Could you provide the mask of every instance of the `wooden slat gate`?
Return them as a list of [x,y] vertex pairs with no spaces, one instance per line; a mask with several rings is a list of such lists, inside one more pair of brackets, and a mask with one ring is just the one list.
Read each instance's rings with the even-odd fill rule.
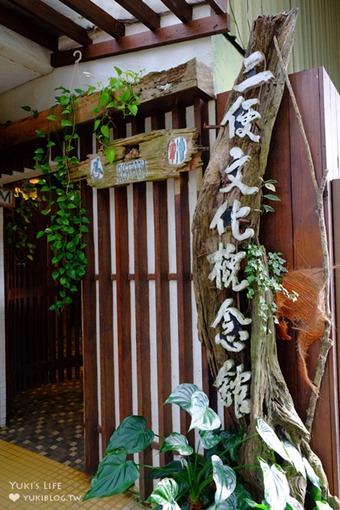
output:
[[[101,432],[101,447],[105,448],[110,434],[124,417],[131,414],[139,414],[145,416],[153,430],[162,435],[177,429],[188,430],[187,420],[169,406],[163,406],[164,400],[179,382],[194,382],[209,392],[209,377],[206,360],[196,334],[196,315],[191,278],[191,221],[201,176],[195,171],[181,173],[177,178],[154,182],[144,182],[106,189],[92,189],[88,186],[83,186],[83,203],[92,214],[91,222],[92,228],[88,238],[88,270],[83,285],[84,383],[85,405],[85,450],[87,468],[92,472],[98,463],[98,432]],[[134,122],[117,126],[113,138],[120,138],[155,129],[194,127],[201,129],[200,145],[208,146],[207,131],[201,128],[208,119],[208,100],[197,95],[179,95],[173,104],[161,101],[153,104],[151,109],[141,111]],[[82,145],[82,159],[93,150],[91,136],[84,132],[81,138],[83,143],[87,135],[88,145]],[[147,464],[159,462],[159,453],[150,451],[142,461]],[[141,490],[147,486],[142,476]]]

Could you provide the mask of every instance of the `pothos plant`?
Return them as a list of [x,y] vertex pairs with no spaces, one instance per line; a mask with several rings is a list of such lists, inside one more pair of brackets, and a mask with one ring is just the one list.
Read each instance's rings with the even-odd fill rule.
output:
[[[170,395],[164,403],[175,404],[192,416],[189,430],[197,429],[199,440],[195,450],[190,444],[186,436],[175,431],[166,437],[159,437],[148,427],[144,417],[135,415],[126,417],[113,433],[90,487],[83,499],[107,497],[127,491],[138,479],[141,466],[128,456],[144,451],[150,446],[156,436],[161,440],[160,452],[171,452],[175,458],[169,463],[162,467],[143,466],[150,469],[151,478],[160,480],[146,501],[152,505],[165,510],[195,509],[224,510],[247,510],[251,508],[259,508],[265,510],[304,510],[304,505],[291,496],[286,473],[290,470],[308,479],[314,504],[313,509],[331,509],[322,499],[319,480],[309,463],[288,440],[281,441],[274,431],[262,418],[258,418],[256,428],[258,436],[264,441],[264,451],[269,459],[258,458],[258,466],[237,466],[238,450],[244,442],[253,438],[244,436],[243,431],[222,431],[220,418],[209,406],[208,397],[194,384],[185,383],[179,385]],[[261,503],[255,502],[245,487],[240,476],[241,469],[256,469],[262,471],[264,482],[263,499]]]
[[[57,298],[51,309],[57,311],[72,302],[72,296],[78,289],[79,283],[86,273],[87,261],[85,250],[84,234],[88,231],[89,220],[85,208],[81,205],[80,184],[70,179],[70,169],[79,163],[77,147],[79,138],[76,122],[76,108],[80,97],[95,92],[95,87],[91,87],[86,91],[79,89],[72,91],[64,87],[58,87],[56,101],[60,114],[52,113],[48,115],[49,127],[47,131],[37,131],[37,135],[43,143],[34,151],[35,168],[42,172],[43,176],[39,181],[41,199],[43,206],[41,211],[48,220],[48,226],[37,233],[38,238],[46,237],[51,250],[52,277],[57,283],[59,288]],[[94,122],[94,132],[107,161],[111,164],[115,157],[114,151],[109,147],[110,135],[110,128],[113,124],[111,110],[121,111],[124,115],[137,115],[139,99],[133,88],[138,80],[138,74],[130,71],[124,73],[115,66],[117,76],[110,78],[107,85],[100,90],[98,105],[93,112],[96,118]]]

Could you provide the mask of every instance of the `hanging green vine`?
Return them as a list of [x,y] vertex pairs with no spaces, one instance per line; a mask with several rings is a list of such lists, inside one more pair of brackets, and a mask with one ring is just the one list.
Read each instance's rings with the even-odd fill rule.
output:
[[[70,181],[70,168],[79,163],[77,148],[79,136],[76,127],[76,108],[79,97],[95,92],[95,88],[91,87],[85,92],[79,88],[72,91],[63,87],[57,87],[59,94],[56,98],[56,103],[60,108],[60,117],[53,113],[48,116],[50,127],[48,132],[38,131],[37,135],[44,142],[34,152],[35,167],[44,174],[39,183],[43,206],[41,211],[48,219],[48,226],[37,233],[37,238],[46,237],[51,251],[52,278],[58,285],[58,293],[56,301],[50,308],[56,312],[72,302],[72,295],[77,292],[80,282],[86,273],[87,263],[84,236],[88,230],[89,220],[85,209],[81,204],[80,183]],[[138,74],[131,72],[124,73],[116,67],[117,77],[110,78],[107,86],[102,89],[99,95],[99,103],[93,113],[97,117],[94,123],[94,131],[108,162],[115,160],[115,154],[109,146],[110,132],[113,123],[110,111],[117,110],[124,114],[137,115],[139,99],[133,88],[138,78]],[[61,126],[60,132],[56,126]]]
[[24,265],[29,261],[33,261],[35,249],[35,245],[30,238],[29,233],[29,229],[34,211],[38,209],[39,204],[35,186],[34,186],[28,182],[20,186],[16,186],[14,190],[14,195],[16,199],[16,205],[10,212],[9,217],[6,222],[7,237],[9,244],[13,246],[15,250],[15,259],[17,264]]

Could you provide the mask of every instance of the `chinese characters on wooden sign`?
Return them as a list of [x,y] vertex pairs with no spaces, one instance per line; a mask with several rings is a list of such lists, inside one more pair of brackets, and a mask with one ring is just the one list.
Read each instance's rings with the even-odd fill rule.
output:
[[[208,255],[208,260],[212,265],[212,269],[208,277],[215,285],[217,289],[229,289],[237,293],[245,289],[249,285],[246,279],[240,281],[239,274],[241,262],[246,256],[246,251],[237,251],[237,242],[244,242],[254,237],[255,233],[251,227],[242,228],[242,222],[251,212],[250,207],[244,206],[235,198],[229,203],[230,195],[217,209],[210,223],[210,229],[216,229],[220,237],[228,227],[235,241],[224,245],[221,241],[217,251]],[[229,152],[230,160],[224,171],[228,180],[227,185],[219,189],[219,193],[229,193],[235,188],[239,190],[242,195],[252,195],[258,192],[259,188],[255,186],[249,186],[243,182],[243,171],[251,158],[237,144],[237,138],[247,139],[252,143],[260,144],[260,135],[254,133],[253,124],[262,117],[255,108],[259,103],[259,99],[255,97],[246,99],[240,94],[224,115],[221,125],[226,126],[228,130],[229,138],[234,144]],[[225,405],[229,407],[233,406],[235,417],[239,419],[250,412],[249,387],[251,376],[251,371],[245,371],[243,364],[236,364],[234,359],[229,358],[220,369],[215,382]],[[251,323],[251,319],[244,316],[236,306],[232,298],[228,298],[220,305],[211,327],[218,330],[214,341],[230,353],[237,353],[245,349],[249,334],[247,328]],[[274,75],[269,71],[257,72],[257,67],[264,63],[264,56],[261,52],[256,51],[243,60],[245,79],[232,89],[237,92],[243,93],[253,89],[257,89],[265,83],[269,83],[274,79]]]

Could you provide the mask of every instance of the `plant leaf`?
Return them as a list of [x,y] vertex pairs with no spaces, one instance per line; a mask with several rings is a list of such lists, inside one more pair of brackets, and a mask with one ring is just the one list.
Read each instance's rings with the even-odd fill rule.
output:
[[285,474],[279,466],[275,465],[269,466],[263,459],[259,459],[260,465],[263,473],[264,485],[264,491],[265,503],[267,503],[271,509],[280,510],[285,510],[286,504],[290,495],[289,492],[290,491],[288,482]]
[[294,467],[297,472],[301,474],[306,480],[306,470],[304,465],[303,458],[301,454],[294,445],[287,440],[282,441],[282,442],[290,460],[290,462]]
[[294,498],[290,496],[289,497],[287,502],[288,504],[292,509],[293,510],[304,510],[304,507],[299,501]]
[[247,504],[252,508],[256,508],[264,510],[270,510],[268,506],[264,504],[260,504],[253,501],[254,500],[247,499]]
[[260,417],[257,420],[256,430],[266,444],[273,450],[281,456],[281,457],[289,462],[290,460],[289,456],[286,451],[281,440],[278,437],[272,428]]
[[192,403],[191,408],[187,410],[191,414],[192,418],[189,430],[196,428],[200,430],[215,430],[221,426],[221,422],[219,417],[214,410],[208,407],[209,401],[207,397],[203,391],[197,390],[199,391],[194,392],[191,398]]
[[181,455],[187,456],[193,454],[193,448],[189,445],[188,440],[185,436],[177,432],[173,432],[166,438],[163,445],[162,444],[161,452],[174,451],[178,452]]
[[220,434],[217,434],[210,430],[200,430],[199,433],[201,443],[204,449],[210,449],[212,448],[221,442],[221,438]]
[[236,475],[233,469],[228,466],[224,465],[221,459],[217,455],[213,455],[211,458],[213,469],[213,478],[216,486],[215,499],[215,504],[218,504],[226,500],[234,491],[236,487]]
[[191,408],[191,399],[192,395],[195,391],[199,391],[199,387],[194,384],[188,383],[179,384],[175,389],[168,397],[165,401],[166,404],[170,403],[172,404],[176,404],[183,409],[187,411]]
[[91,486],[85,495],[83,499],[86,500],[96,497],[110,496],[114,494],[119,494],[127,490],[137,479],[139,475],[139,471],[137,465],[131,460],[126,460],[126,453],[116,453],[114,454],[105,456],[100,462],[96,473],[91,482]]
[[133,453],[140,452],[150,445],[154,438],[154,432],[150,429],[146,429],[146,420],[143,416],[129,416],[125,418],[111,436],[105,453],[109,453],[117,450],[118,449],[124,449],[128,453]]
[[163,478],[158,484],[147,500],[148,502],[157,504],[162,506],[163,510],[180,510],[180,506],[176,503],[176,498],[178,494],[178,486],[175,480],[168,478]]
[[322,501],[317,501],[316,504],[316,509],[321,510],[332,510],[331,506],[326,502]]
[[303,459],[304,466],[306,470],[307,477],[314,486],[321,490],[320,481],[319,477],[317,475],[312,467],[308,461],[304,456]]

